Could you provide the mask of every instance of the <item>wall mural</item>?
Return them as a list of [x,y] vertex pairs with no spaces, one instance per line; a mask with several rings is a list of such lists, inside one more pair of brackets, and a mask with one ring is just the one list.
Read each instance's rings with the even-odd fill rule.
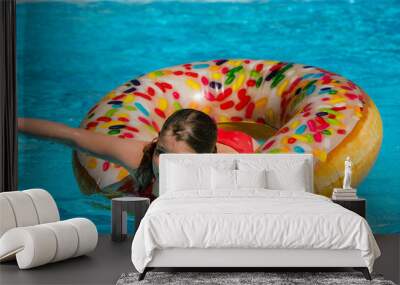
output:
[[[397,103],[391,92],[400,82],[383,85],[385,75],[400,65],[400,57],[390,53],[392,25],[385,22],[375,25],[361,3],[309,3],[280,1],[274,2],[225,3],[179,2],[67,2],[25,1],[17,4],[17,42],[19,142],[19,189],[43,188],[51,192],[58,204],[62,218],[86,216],[96,223],[100,232],[110,232],[110,198],[128,193],[153,198],[158,196],[158,154],[165,152],[306,153],[313,153],[315,158],[314,191],[329,197],[334,187],[342,187],[345,158],[349,156],[352,161],[352,186],[358,188],[358,195],[367,199],[367,218],[375,233],[400,233],[398,180],[394,171],[396,158],[400,157],[396,138],[399,132],[390,120],[395,115],[390,111]],[[359,16],[355,32],[344,31],[345,24],[334,18],[348,9]],[[183,136],[180,144],[170,143],[169,130]],[[383,2],[373,4],[385,14],[378,17],[390,17]],[[372,39],[367,34],[372,29],[387,29]],[[312,27],[316,14],[325,27]],[[393,65],[386,67],[385,58],[390,56]],[[185,129],[191,129],[192,137],[182,135]],[[370,57],[376,49],[380,49],[380,57]],[[331,36],[331,30],[342,30],[338,35]],[[386,49],[379,44],[384,40],[388,42]],[[349,25],[357,20],[346,17]],[[342,42],[353,35],[353,41]],[[375,68],[369,69],[372,60]],[[262,32],[267,25],[270,30]]]

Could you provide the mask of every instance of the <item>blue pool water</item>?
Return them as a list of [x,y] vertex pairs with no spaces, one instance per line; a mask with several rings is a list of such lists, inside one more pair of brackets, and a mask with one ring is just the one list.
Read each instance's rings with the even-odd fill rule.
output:
[[[20,2],[17,6],[17,45],[18,117],[38,117],[77,127],[87,111],[106,93],[135,76],[164,67],[195,61],[223,58],[239,58],[270,59],[315,65],[340,74],[360,85],[372,98],[381,112],[384,129],[383,145],[378,160],[369,175],[359,187],[359,195],[368,198],[367,218],[375,233],[400,233],[400,181],[397,167],[400,156],[399,102],[400,76],[400,2],[387,0],[381,1],[273,1],[218,2],[112,1],[63,2],[39,1]],[[100,196],[86,196],[80,193],[72,170],[71,149],[55,142],[19,135],[19,189],[41,187],[50,191],[56,199],[63,219],[79,216],[88,217],[96,223],[99,231],[105,233],[110,231],[110,201]]]

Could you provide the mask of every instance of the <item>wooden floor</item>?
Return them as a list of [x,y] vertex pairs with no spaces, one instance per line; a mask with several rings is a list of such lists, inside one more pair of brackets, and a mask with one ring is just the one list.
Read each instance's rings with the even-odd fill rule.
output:
[[31,284],[115,284],[123,272],[131,272],[135,270],[131,261],[131,249],[132,237],[122,242],[112,242],[109,235],[100,235],[97,247],[94,251],[86,256],[82,256],[71,259],[49,264],[31,269],[25,270],[19,270],[15,261],[0,264],[0,285]]
[[[86,256],[83,256],[26,270],[19,270],[15,261],[0,264],[0,285],[23,284],[102,284],[115,284],[122,273],[135,271],[131,259],[131,250],[132,236],[123,242],[112,242],[109,235],[100,235],[98,244],[96,250]],[[400,235],[390,235],[386,236],[374,235],[382,252],[382,256],[376,260],[373,272],[383,274],[386,279],[399,283],[400,271]]]

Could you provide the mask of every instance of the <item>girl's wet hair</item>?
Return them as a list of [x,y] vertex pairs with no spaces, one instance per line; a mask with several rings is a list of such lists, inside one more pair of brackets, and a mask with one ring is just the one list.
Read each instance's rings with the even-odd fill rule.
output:
[[135,174],[135,192],[137,191],[139,195],[143,195],[145,190],[149,187],[155,177],[153,170],[152,163],[153,155],[159,155],[160,151],[156,149],[158,138],[162,138],[165,134],[172,134],[177,141],[183,141],[197,153],[216,153],[217,151],[216,145],[217,137],[217,126],[214,120],[204,112],[189,108],[185,108],[177,111],[170,115],[164,123],[159,133],[159,136],[153,139],[143,150],[143,156],[139,166]]

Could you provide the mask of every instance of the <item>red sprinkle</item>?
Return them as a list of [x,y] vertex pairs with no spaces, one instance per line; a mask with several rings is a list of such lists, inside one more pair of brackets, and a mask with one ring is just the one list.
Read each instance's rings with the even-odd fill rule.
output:
[[237,116],[234,116],[230,118],[232,122],[233,121],[242,121],[243,119],[242,118]]
[[289,128],[287,127],[282,128],[280,131],[279,129],[279,133],[285,133],[289,131]]
[[151,124],[146,118],[139,116],[138,119],[142,122],[148,125],[152,125]]
[[102,166],[103,171],[107,171],[109,169],[110,165],[111,164],[107,161],[105,161]]
[[220,105],[220,107],[223,111],[224,110],[231,108],[233,105],[234,107],[234,102],[231,100],[228,101]]
[[175,75],[179,75],[177,76],[184,74],[184,72],[182,71],[174,71],[173,74]]
[[201,81],[203,84],[204,85],[208,85],[209,81],[207,77],[203,76],[202,75]]
[[229,72],[229,68],[227,67],[223,67],[221,70],[222,73],[225,74],[228,72]]
[[263,64],[259,63],[261,64],[257,64],[255,68],[256,71],[258,72],[262,71],[263,67]]
[[344,106],[342,107],[332,107],[331,109],[335,111],[341,111],[346,109],[346,107]]
[[261,118],[257,118],[256,122],[262,124],[266,124],[266,122],[264,118],[260,117]]
[[90,128],[95,127],[99,124],[96,122],[89,122],[86,127],[87,129]]
[[350,99],[350,100],[354,100],[358,98],[358,95],[351,93],[347,93],[344,95]]
[[338,134],[342,134],[342,135],[346,133],[346,130],[344,129],[338,129],[337,132]]
[[126,133],[123,133],[124,136],[128,138],[132,138],[135,136],[131,133],[130,133],[124,132]]
[[252,79],[248,79],[250,80],[247,80],[246,85],[249,87],[255,86],[256,85],[256,81]]
[[315,132],[316,130],[316,125],[314,121],[312,120],[308,120],[307,123],[307,125],[311,132]]
[[255,106],[254,102],[252,102],[248,104],[246,108],[245,114],[245,118],[251,118],[252,115],[254,110]]
[[204,93],[206,94],[204,95],[206,99],[210,101],[214,101],[215,99],[214,93],[213,95],[211,92],[206,92],[208,93]]
[[139,129],[136,128],[132,126],[127,126],[123,129],[135,132],[139,132]]
[[274,144],[275,140],[271,140],[273,141],[270,141],[264,146],[262,150],[264,150],[268,149]]
[[155,110],[156,114],[163,118],[166,118],[165,114],[161,109],[157,108],[153,109]]
[[129,122],[129,119],[125,117],[119,117],[118,120],[124,122]]
[[232,89],[230,88],[226,89],[225,88],[224,92],[219,94],[216,99],[217,101],[221,101],[223,100],[232,94]]
[[158,133],[160,130],[156,122],[154,121],[151,122],[151,123],[154,128]]
[[321,142],[322,141],[322,137],[321,133],[318,132],[314,134],[314,140],[317,142]]
[[288,143],[291,144],[295,143],[296,141],[296,139],[292,137],[291,136],[288,140]]
[[147,89],[147,93],[152,96],[156,95],[155,94],[155,90],[151,87],[149,86]]
[[134,92],[133,94],[137,96],[142,97],[150,101],[151,101],[151,97],[149,95],[139,92]]
[[112,100],[117,100],[121,99],[127,95],[124,94],[120,94],[122,95],[119,95],[115,97],[112,98]]
[[185,72],[185,74],[191,77],[197,78],[198,77],[198,73],[192,72]]
[[180,95],[177,91],[174,91],[172,94],[175,99],[179,99]]
[[97,121],[108,122],[112,120],[111,118],[105,116],[101,116],[103,117],[100,117],[96,119]]

